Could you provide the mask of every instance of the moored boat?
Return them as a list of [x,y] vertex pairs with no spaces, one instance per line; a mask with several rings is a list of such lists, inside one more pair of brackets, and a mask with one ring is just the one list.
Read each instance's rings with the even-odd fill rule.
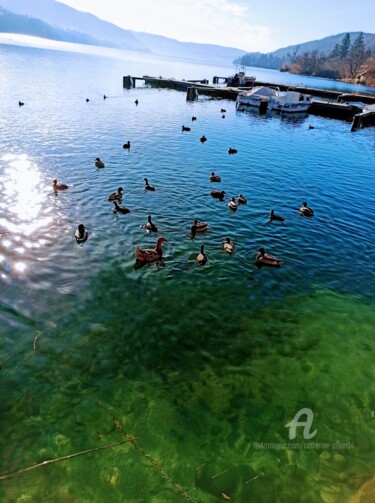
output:
[[227,87],[253,87],[254,84],[256,80],[256,77],[252,76],[246,76],[245,66],[240,66],[242,67],[236,67],[236,70],[234,75],[229,77],[226,79],[227,83]]
[[260,108],[262,104],[266,107],[270,98],[276,95],[276,90],[266,86],[256,86],[250,90],[246,90],[239,92],[236,102],[236,106],[243,105],[251,106],[255,107]]
[[307,94],[300,93],[295,91],[284,91],[286,92],[277,91],[274,96],[270,97],[269,102],[269,109],[285,112],[295,113],[306,112],[308,111],[311,105],[311,96]]

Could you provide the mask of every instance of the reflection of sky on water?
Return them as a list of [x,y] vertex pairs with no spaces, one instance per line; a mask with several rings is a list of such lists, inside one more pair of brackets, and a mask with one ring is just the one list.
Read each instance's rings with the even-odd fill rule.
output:
[[35,234],[50,225],[52,220],[51,216],[41,213],[45,204],[46,188],[42,180],[38,167],[24,154],[19,155],[7,154],[0,159],[4,166],[0,178],[0,191],[2,195],[0,203],[0,230],[3,237],[0,241],[0,262],[3,276],[4,271],[14,275],[21,275],[27,270],[27,254],[30,249],[42,246]]

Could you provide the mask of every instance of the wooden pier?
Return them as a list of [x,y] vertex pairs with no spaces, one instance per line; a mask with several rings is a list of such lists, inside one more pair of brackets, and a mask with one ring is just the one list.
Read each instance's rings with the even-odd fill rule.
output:
[[[358,93],[350,94],[339,91],[316,88],[312,88],[301,86],[293,86],[256,81],[253,86],[265,86],[279,89],[280,91],[284,91],[288,90],[311,95],[313,98],[309,113],[322,116],[352,121],[352,131],[364,126],[375,124],[375,94],[365,93]],[[220,99],[236,100],[238,93],[246,88],[227,87],[208,84],[208,79],[196,80],[177,80],[172,78],[154,77],[150,76],[134,77],[129,75],[123,77],[123,87],[129,88],[136,87],[137,81],[142,81],[147,85],[154,87],[173,89],[187,92],[187,100],[194,100],[199,95],[205,95]],[[362,111],[363,107],[359,103],[373,105],[374,109],[366,110]],[[214,77],[212,81],[216,84],[225,77]]]

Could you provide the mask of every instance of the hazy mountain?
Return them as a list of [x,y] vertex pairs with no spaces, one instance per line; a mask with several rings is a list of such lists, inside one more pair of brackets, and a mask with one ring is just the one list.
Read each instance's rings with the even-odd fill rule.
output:
[[15,33],[31,35],[54,40],[91,45],[98,45],[99,41],[88,35],[72,30],[67,30],[56,28],[41,20],[7,11],[0,6],[0,32],[7,33]]
[[[299,46],[298,54],[302,54],[309,51],[316,50],[323,54],[328,55],[333,49],[336,43],[340,44],[343,38],[347,32],[329,36],[322,39],[298,44],[284,48],[279,49],[271,53],[273,56],[280,57],[285,57],[288,53],[291,54]],[[363,33],[364,39],[365,44],[367,49],[375,50],[375,34]],[[350,35],[351,42],[353,42],[360,32],[348,32]]]
[[148,49],[127,30],[124,30],[112,24],[102,20],[91,14],[78,11],[62,3],[52,0],[0,0],[0,6],[10,11],[15,13],[40,19],[56,28],[68,30],[74,30],[87,35],[93,38],[97,41],[96,45],[100,45],[114,47],[131,50],[136,50],[148,52]]
[[[29,22],[36,30],[35,17],[50,26],[48,31],[46,24],[41,29],[41,33],[31,33],[38,36],[45,37],[44,32],[49,31],[48,38],[55,38],[51,35],[55,29],[57,40],[66,40],[61,38],[60,31],[68,32],[73,31],[77,34],[90,37],[96,42],[80,42],[131,50],[152,53],[156,55],[210,62],[231,64],[233,60],[245,54],[243,50],[208,44],[187,43],[156,35],[136,32],[123,29],[111,23],[102,20],[91,14],[82,12],[54,0],[0,0],[0,6],[21,16],[26,16],[35,20]],[[10,32],[5,19],[0,27],[0,31]],[[19,26],[23,25],[25,30],[27,30],[25,18],[23,24],[19,18]],[[30,34],[29,30],[21,32]]]
[[[282,48],[267,54],[257,52],[251,53],[247,53],[236,60],[236,63],[251,66],[255,66],[278,69],[285,63],[289,62],[289,55],[295,53],[298,55],[317,50],[321,54],[328,55],[334,48],[336,44],[340,44],[346,33],[339,33],[341,34],[332,35],[319,40],[311,41]],[[375,34],[363,33],[366,48],[375,51]],[[348,32],[350,35],[351,42],[353,42],[360,32]]]

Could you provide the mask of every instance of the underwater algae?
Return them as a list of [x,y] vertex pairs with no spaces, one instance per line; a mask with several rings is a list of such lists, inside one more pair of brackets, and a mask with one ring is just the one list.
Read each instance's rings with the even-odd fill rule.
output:
[[[130,444],[44,467],[17,478],[1,481],[2,501],[17,502],[164,502],[182,501],[184,497],[163,477],[157,465],[195,501],[212,502],[228,497],[237,502],[258,502],[347,503],[373,475],[375,467],[374,451],[375,403],[372,330],[375,315],[371,302],[324,290],[285,297],[284,302],[270,302],[264,306],[250,306],[246,290],[232,286],[224,289],[202,282],[181,284],[177,289],[171,280],[152,286],[146,280],[132,281],[131,288],[98,289],[65,320],[40,335],[37,350],[21,353],[22,360],[15,369],[5,367],[3,371],[11,383],[2,406],[2,473],[88,449],[124,440],[124,432],[137,439],[137,444],[148,456],[142,455]],[[305,406],[314,412],[315,442],[329,447],[292,449],[280,447],[288,442],[287,423]],[[273,448],[261,448],[261,443],[280,445]],[[346,448],[331,448],[337,442]],[[10,414],[14,421],[4,420]]]

